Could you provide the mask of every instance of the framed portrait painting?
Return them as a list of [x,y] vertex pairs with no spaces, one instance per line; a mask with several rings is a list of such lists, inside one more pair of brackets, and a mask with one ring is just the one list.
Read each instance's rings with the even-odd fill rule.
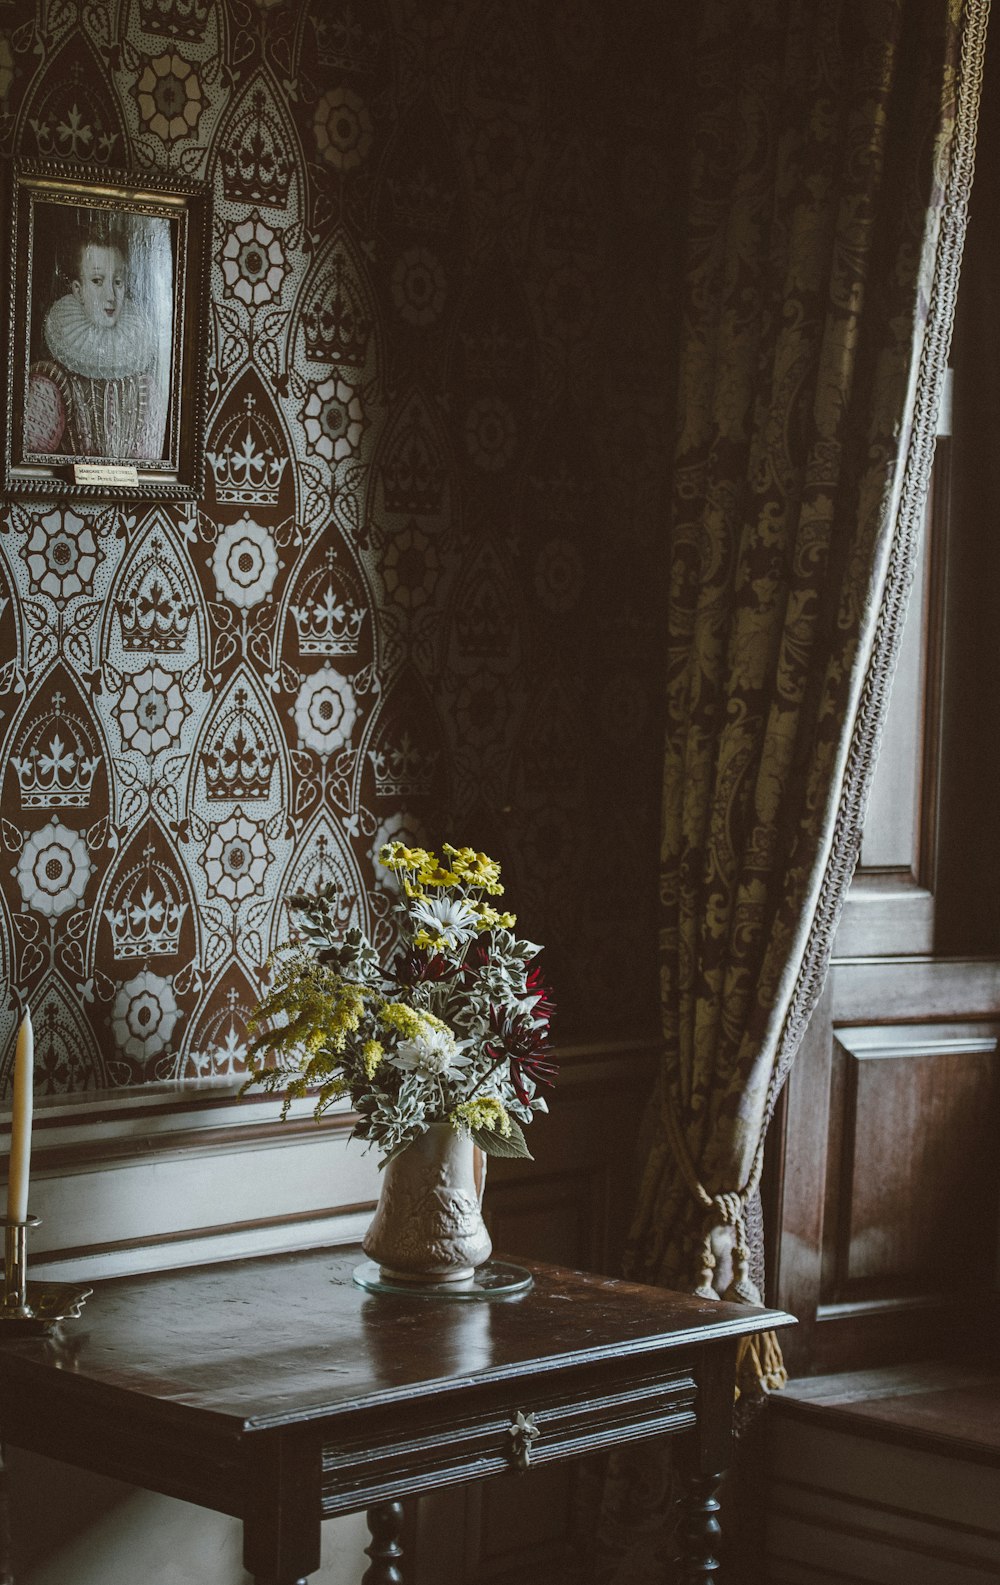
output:
[[191,499],[200,496],[204,456],[204,311],[207,264],[206,188],[149,172],[137,177],[47,163],[14,166],[8,203],[8,371],[4,419],[3,488],[8,495],[88,495]]

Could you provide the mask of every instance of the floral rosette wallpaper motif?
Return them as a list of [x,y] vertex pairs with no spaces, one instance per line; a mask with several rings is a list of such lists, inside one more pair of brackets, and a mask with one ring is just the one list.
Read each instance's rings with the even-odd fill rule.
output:
[[660,739],[658,604],[672,385],[673,170],[679,115],[656,5],[455,0],[123,0],[107,5],[0,0],[0,148],[3,156],[176,173],[208,183],[213,208],[205,488],[198,506],[0,502],[0,1046],[7,1083],[20,1007],[31,1002],[41,1084],[48,1093],[238,1073],[267,954],[288,934],[287,895],[336,881],[343,917],[384,943],[390,910],[373,861],[385,842],[433,840],[442,829],[497,854],[547,950],[565,1040],[640,1036],[656,1027],[655,897]]

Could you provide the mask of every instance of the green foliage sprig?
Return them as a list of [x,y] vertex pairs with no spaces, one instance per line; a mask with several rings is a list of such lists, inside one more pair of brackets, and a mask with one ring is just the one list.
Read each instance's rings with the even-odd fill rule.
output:
[[515,915],[499,910],[491,900],[503,894],[498,863],[476,850],[445,845],[442,856],[396,842],[383,847],[379,860],[397,879],[398,948],[384,966],[361,929],[339,927],[333,887],[290,901],[297,937],[271,959],[271,986],[253,1011],[245,1090],[255,1086],[283,1096],[283,1118],[295,1100],[313,1095],[317,1117],[346,1096],[357,1115],[354,1134],[375,1144],[384,1164],[433,1123],[447,1121],[492,1155],[529,1157],[522,1126],[547,1107],[537,1087],[551,1082],[557,1068],[547,1053],[553,1002],[534,964],[541,948],[514,935]]

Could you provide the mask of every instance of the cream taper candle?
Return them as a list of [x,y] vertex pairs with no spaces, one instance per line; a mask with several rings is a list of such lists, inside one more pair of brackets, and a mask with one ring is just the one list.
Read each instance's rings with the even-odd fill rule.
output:
[[19,1029],[15,1057],[11,1125],[11,1140],[8,1179],[7,1222],[26,1222],[28,1213],[28,1195],[33,1099],[33,1034],[30,1012],[26,1012]]

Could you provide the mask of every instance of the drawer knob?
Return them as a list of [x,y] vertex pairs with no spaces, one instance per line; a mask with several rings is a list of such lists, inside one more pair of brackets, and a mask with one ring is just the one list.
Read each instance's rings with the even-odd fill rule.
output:
[[532,1442],[541,1435],[532,1412],[526,1413],[519,1409],[512,1422],[507,1428],[511,1441],[510,1453],[515,1467],[518,1471],[525,1471],[530,1467]]

